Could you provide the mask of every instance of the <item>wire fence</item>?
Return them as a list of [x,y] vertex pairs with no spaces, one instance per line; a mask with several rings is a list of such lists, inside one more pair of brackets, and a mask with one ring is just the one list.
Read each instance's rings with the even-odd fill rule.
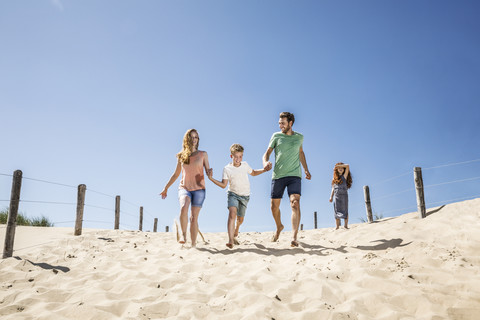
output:
[[[453,202],[472,199],[480,197],[480,188],[476,182],[480,181],[478,174],[471,174],[480,172],[479,168],[475,166],[480,164],[480,158],[471,160],[438,165],[422,168],[425,194],[426,200],[426,205],[431,208],[436,206],[445,205]],[[396,213],[405,213],[417,210],[416,194],[416,190],[413,177],[413,170],[406,171],[397,175],[369,184],[369,188],[372,194],[370,201],[374,212],[378,218],[394,215]],[[365,213],[365,207],[364,203],[357,203],[351,206],[357,210],[363,209]],[[387,182],[391,185],[399,187],[396,189],[384,186]],[[382,190],[390,191],[382,195]],[[367,221],[361,217],[360,220]],[[449,194],[449,198],[444,196]],[[464,167],[459,169],[460,165]]]
[[[22,195],[19,201],[21,207],[20,214],[24,211],[56,211],[55,207],[65,206],[70,208],[67,219],[61,219],[66,217],[64,208],[61,214],[54,215],[50,214],[41,214],[41,216],[47,218],[53,225],[72,226],[76,223],[75,214],[77,203],[77,192],[70,189],[78,190],[78,186],[49,180],[23,176],[22,179]],[[97,228],[99,225],[108,230],[109,226],[114,226],[115,208],[115,203],[111,200],[117,197],[102,191],[87,188],[86,193],[88,193],[87,199],[84,205],[84,217],[81,224],[85,223],[83,227]],[[142,230],[153,230],[155,217],[147,210],[134,202],[120,198],[120,216],[123,217],[119,225],[119,229],[126,230],[139,230],[140,226],[140,210],[143,216],[142,223]],[[4,203],[4,212],[8,212],[8,205],[10,201],[3,193],[0,203]],[[13,178],[14,174],[0,173],[0,177]],[[58,189],[45,192],[45,184]],[[43,194],[40,197],[45,199],[35,199],[30,195],[39,193]],[[134,213],[134,209],[140,209],[139,213]],[[0,228],[5,228],[5,225],[0,225]],[[2,179],[9,183],[9,179]],[[7,184],[3,188],[8,189]],[[32,184],[40,184],[43,186],[34,185]],[[52,197],[52,194],[54,199],[48,199]],[[60,220],[57,216],[61,216]]]
[[[438,165],[422,168],[426,201],[426,205],[430,208],[456,202],[480,197],[478,182],[480,178],[479,174],[472,174],[480,171],[476,165],[480,165],[480,158],[466,161]],[[416,191],[413,176],[413,169],[373,183],[369,185],[372,196],[370,200],[375,215],[380,218],[417,210]],[[20,197],[20,203],[25,207],[26,205],[43,206],[50,208],[64,206],[71,208],[68,218],[61,214],[62,219],[53,219],[53,224],[67,227],[75,224],[75,212],[77,192],[75,191],[78,187],[69,184],[29,177],[23,177],[22,181],[26,182],[22,188],[26,187],[25,197]],[[105,230],[113,227],[115,210],[114,203],[116,196],[93,189],[87,188],[88,197],[84,205],[85,209],[83,223],[99,226],[104,226]],[[121,198],[121,206],[120,210],[121,216],[126,218],[118,226],[123,230],[138,230],[139,214],[132,211],[143,206],[129,200]],[[29,198],[32,189],[37,189],[36,183],[61,188],[62,192],[54,192],[54,199],[50,200]],[[144,228],[150,221],[152,231],[155,217],[143,208],[144,218]],[[352,205],[359,212],[366,212],[364,203],[359,202]],[[0,203],[8,204],[10,200],[4,194],[0,194]],[[0,177],[13,178],[12,174],[0,173]],[[2,179],[9,183],[11,179]],[[51,197],[51,193],[44,196]],[[0,228],[7,228],[4,224]],[[449,188],[446,193],[444,188]]]

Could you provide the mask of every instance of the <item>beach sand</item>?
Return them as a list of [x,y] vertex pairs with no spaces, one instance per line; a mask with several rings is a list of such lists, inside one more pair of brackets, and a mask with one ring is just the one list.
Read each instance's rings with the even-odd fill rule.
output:
[[[480,319],[480,198],[426,210],[430,213],[426,219],[420,219],[417,213],[410,213],[369,224],[352,224],[349,230],[335,228],[300,231],[299,236],[300,248],[290,248],[291,232],[283,232],[278,242],[270,242],[273,232],[243,232],[238,238],[240,245],[229,250],[226,246],[227,232],[203,234],[208,243],[199,242],[197,248],[177,244],[174,233],[158,233],[110,230],[85,230],[81,236],[73,236],[73,228],[17,227],[14,257],[0,260],[0,319],[301,319]],[[0,236],[3,248],[5,225],[0,225]],[[288,223],[291,218],[283,213],[283,220]]]

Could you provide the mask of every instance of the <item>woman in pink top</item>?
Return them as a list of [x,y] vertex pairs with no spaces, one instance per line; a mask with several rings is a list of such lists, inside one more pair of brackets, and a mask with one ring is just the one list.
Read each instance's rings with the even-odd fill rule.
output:
[[182,150],[176,155],[178,160],[176,168],[173,174],[161,193],[162,199],[166,198],[168,189],[177,179],[181,172],[182,176],[178,193],[180,205],[180,221],[182,232],[182,238],[179,242],[183,244],[186,242],[186,231],[188,223],[188,209],[191,205],[190,232],[193,247],[196,247],[196,240],[198,232],[198,217],[205,198],[205,191],[204,168],[207,174],[210,170],[207,152],[198,150],[199,140],[198,132],[194,129],[189,129],[185,134],[183,139]]

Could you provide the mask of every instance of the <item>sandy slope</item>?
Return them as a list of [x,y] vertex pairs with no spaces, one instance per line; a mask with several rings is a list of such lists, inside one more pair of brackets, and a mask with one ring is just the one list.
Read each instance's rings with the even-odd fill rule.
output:
[[[201,243],[194,249],[177,244],[172,233],[152,233],[104,230],[85,230],[83,236],[73,237],[73,229],[17,227],[14,258],[0,260],[0,317],[6,319],[269,319],[479,319],[480,315],[480,225],[480,198],[429,210],[432,214],[420,220],[415,212],[369,224],[352,225],[350,230],[325,229],[302,231],[300,238],[301,248],[290,248],[290,232],[283,232],[278,243],[269,242],[273,233],[242,233],[239,238],[241,245],[231,250],[225,247],[226,233],[204,234],[208,244]],[[0,239],[3,243],[5,228],[0,225]]]

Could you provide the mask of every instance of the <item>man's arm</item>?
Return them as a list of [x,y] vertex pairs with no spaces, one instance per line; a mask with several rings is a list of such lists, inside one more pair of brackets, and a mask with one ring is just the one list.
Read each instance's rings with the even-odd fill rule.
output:
[[303,146],[301,146],[299,152],[299,158],[302,166],[303,166],[305,173],[306,179],[309,180],[311,179],[311,175],[308,169],[308,168],[305,155],[303,150]]
[[272,164],[269,160],[269,158],[272,152],[273,152],[273,148],[268,147],[262,159],[263,161],[264,170],[267,171],[271,169],[272,168]]

